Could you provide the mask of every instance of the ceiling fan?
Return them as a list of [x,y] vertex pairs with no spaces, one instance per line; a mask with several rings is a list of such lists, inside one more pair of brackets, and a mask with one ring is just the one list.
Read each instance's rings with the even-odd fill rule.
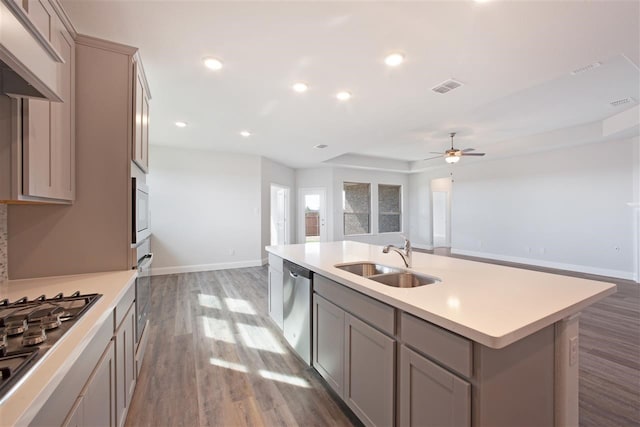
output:
[[476,149],[472,148],[468,148],[461,150],[454,148],[453,143],[453,139],[457,132],[450,133],[451,141],[451,148],[446,150],[444,153],[435,152],[431,152],[431,154],[439,154],[438,156],[427,158],[422,160],[429,160],[441,157],[444,157],[447,163],[455,163],[459,161],[461,156],[484,156],[486,153],[470,153]]

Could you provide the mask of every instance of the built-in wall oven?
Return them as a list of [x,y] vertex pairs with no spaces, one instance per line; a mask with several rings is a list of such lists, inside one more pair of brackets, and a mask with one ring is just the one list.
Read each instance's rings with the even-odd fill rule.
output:
[[145,239],[137,248],[137,264],[138,276],[136,280],[135,292],[136,308],[136,331],[137,341],[139,344],[146,325],[150,306],[151,286],[151,277],[150,270],[153,259],[153,254],[150,249],[150,239]]
[[132,245],[135,246],[149,237],[151,233],[150,225],[149,204],[149,189],[147,185],[135,177],[132,177]]

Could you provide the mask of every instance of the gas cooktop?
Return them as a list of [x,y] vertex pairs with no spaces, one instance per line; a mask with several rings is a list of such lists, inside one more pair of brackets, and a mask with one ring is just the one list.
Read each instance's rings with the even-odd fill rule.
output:
[[89,294],[83,295],[78,291],[66,297],[61,293],[51,298],[42,295],[37,298],[30,300],[24,297],[11,303],[8,299],[0,300],[0,371],[1,375],[0,390],[0,401],[35,364],[73,325],[102,295],[98,294]]

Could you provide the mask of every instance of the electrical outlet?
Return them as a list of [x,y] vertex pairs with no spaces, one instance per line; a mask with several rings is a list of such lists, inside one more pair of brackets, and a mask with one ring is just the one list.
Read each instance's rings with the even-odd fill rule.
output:
[[577,336],[572,338],[569,341],[569,365],[571,366],[575,365],[578,361],[578,338]]
[[230,249],[229,251],[229,255],[235,255],[235,249]]
[[614,252],[615,251],[619,253],[621,250],[622,249],[618,246],[614,246],[613,250],[614,248]]
[[531,253],[531,247],[525,247],[524,249],[526,253]]

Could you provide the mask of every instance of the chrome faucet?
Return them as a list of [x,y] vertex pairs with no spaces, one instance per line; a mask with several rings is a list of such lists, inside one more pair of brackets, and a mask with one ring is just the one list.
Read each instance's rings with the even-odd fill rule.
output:
[[404,241],[404,246],[402,249],[397,247],[393,245],[385,245],[382,251],[385,254],[392,250],[396,252],[402,257],[406,268],[412,268],[412,250],[410,241],[405,237],[403,235]]

